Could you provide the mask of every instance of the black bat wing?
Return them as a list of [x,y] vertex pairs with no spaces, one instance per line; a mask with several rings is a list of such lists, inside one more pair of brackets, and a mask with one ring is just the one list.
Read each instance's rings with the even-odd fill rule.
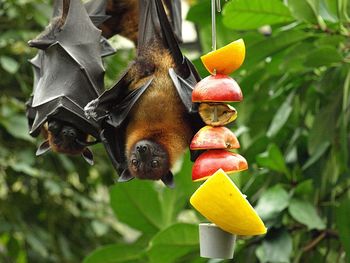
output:
[[[30,62],[32,66],[34,79],[33,82],[33,90],[31,95],[29,99],[27,100],[26,105],[26,115],[28,122],[29,130],[31,130],[33,125],[34,120],[36,115],[36,110],[32,107],[33,101],[33,94],[34,94],[39,81],[41,77],[41,72],[43,56],[43,51],[39,51],[36,55],[35,57],[28,61]],[[32,135],[36,137],[39,134],[34,134]]]
[[170,14],[171,21],[170,21],[175,35],[177,39],[181,44],[182,42],[182,15],[181,4],[181,0],[163,0],[163,2],[165,5]]
[[[175,69],[169,68],[169,74],[172,79],[182,101],[189,113],[191,114],[196,112],[196,105],[192,103],[192,99],[191,99],[193,87],[200,79],[198,73],[193,65],[182,53],[174,32],[166,14],[161,0],[140,0],[140,17],[139,44],[138,50],[139,54],[149,46],[150,46],[155,39],[160,39],[165,47],[170,51],[176,65]],[[181,5],[180,8],[173,8],[171,12],[176,12],[176,10],[181,10]],[[176,6],[177,1],[165,1],[169,3],[171,2]],[[172,15],[176,18],[176,13]]]
[[141,87],[130,92],[127,88],[129,84],[127,78],[128,70],[126,70],[120,77],[116,83],[111,89],[107,90],[96,99],[90,102],[85,108],[85,114],[90,120],[91,118],[100,123],[102,127],[101,129],[100,138],[113,164],[119,175],[121,174],[126,167],[125,150],[125,127],[127,118],[130,111],[138,100],[151,84],[152,78]]
[[[34,90],[31,108],[35,110],[35,117],[31,129],[30,134],[34,136],[39,133],[42,125],[50,118],[56,118],[64,121],[69,122],[79,129],[98,138],[98,124],[92,120],[88,120],[85,116],[83,108],[87,103],[96,98],[102,93],[103,85],[104,68],[102,64],[100,43],[101,39],[101,31],[93,24],[86,11],[81,1],[70,1],[68,13],[64,24],[58,34],[43,34],[31,42],[32,46],[44,47],[40,43],[50,43],[40,52],[43,52],[43,56],[40,73],[40,78]],[[60,13],[60,11],[55,10],[54,13]],[[56,1],[56,9],[59,7]]]
[[[96,27],[98,27],[104,23],[110,16],[105,14],[107,13],[106,12],[107,0],[90,0],[90,1],[84,4],[85,8],[87,11],[91,20]],[[116,51],[110,44],[106,38],[102,36],[100,41],[101,47],[101,56],[104,57],[114,54]]]
[[91,0],[84,4],[84,5],[94,25],[99,26],[109,18],[110,18],[110,16],[105,14],[107,13],[106,12],[107,0]]

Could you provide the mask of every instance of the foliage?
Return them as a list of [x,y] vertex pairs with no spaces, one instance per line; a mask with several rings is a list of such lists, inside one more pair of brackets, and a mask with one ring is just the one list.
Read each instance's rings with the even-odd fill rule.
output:
[[[247,56],[242,68],[232,75],[241,86],[245,97],[243,102],[234,105],[238,110],[239,116],[232,128],[242,144],[239,151],[249,162],[250,170],[231,177],[255,207],[270,229],[265,237],[238,238],[234,262],[350,262],[350,246],[348,213],[350,209],[350,180],[349,139],[350,108],[349,5],[347,0],[275,0],[255,1],[232,0],[224,4],[223,14],[218,17],[218,47],[223,46],[238,38],[243,38],[247,48]],[[188,201],[190,196],[199,185],[190,180],[191,165],[186,154],[182,167],[176,176],[176,190],[165,189],[161,184],[141,181],[113,185],[114,173],[101,145],[93,148],[97,164],[90,168],[81,159],[51,154],[36,159],[34,155],[37,142],[28,136],[23,104],[31,92],[32,72],[27,60],[34,56],[35,51],[28,48],[25,42],[37,34],[46,24],[50,14],[50,6],[47,0],[0,1],[0,83],[2,92],[0,104],[0,262],[81,262],[84,257],[84,263],[130,262],[209,262],[199,257],[197,223],[205,220],[191,208]],[[191,7],[187,18],[197,24],[202,54],[211,50],[210,0],[200,0]],[[110,85],[132,56],[129,50],[119,50],[116,56],[106,59],[107,76],[105,84]],[[203,77],[208,74],[197,58],[195,64]]]
[[[26,42],[37,35],[46,25],[51,15],[51,3],[46,0],[35,1],[27,0],[16,1],[12,0],[0,1],[0,84],[1,88],[0,109],[0,262],[16,262],[20,263],[31,262],[81,262],[82,258],[95,248],[101,245],[113,242],[120,242],[123,238],[119,230],[121,226],[114,218],[113,213],[108,204],[108,186],[113,185],[113,170],[109,163],[102,146],[94,147],[96,166],[89,168],[81,158],[71,158],[50,154],[42,158],[35,158],[35,150],[40,141],[33,140],[28,134],[27,123],[24,112],[25,108],[24,103],[31,93],[32,85],[32,70],[30,65],[27,61],[34,56],[36,51],[28,47]],[[124,57],[128,54],[121,53]]]

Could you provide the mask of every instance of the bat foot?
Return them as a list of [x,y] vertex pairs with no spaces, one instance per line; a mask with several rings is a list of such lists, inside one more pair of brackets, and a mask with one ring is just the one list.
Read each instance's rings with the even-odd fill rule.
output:
[[82,154],[81,154],[84,159],[89,165],[93,165],[94,163],[93,155],[91,151],[87,148],[85,148],[85,149]]
[[100,100],[96,99],[88,103],[84,108],[84,113],[87,119],[91,119],[92,118],[96,120],[97,118],[97,116],[96,109],[99,103],[99,101]]
[[170,170],[168,173],[161,178],[161,181],[168,187],[172,189],[175,188],[174,176],[173,175]]
[[131,180],[134,179],[134,176],[132,176],[128,169],[125,169],[122,173],[118,179],[118,182],[126,182]]

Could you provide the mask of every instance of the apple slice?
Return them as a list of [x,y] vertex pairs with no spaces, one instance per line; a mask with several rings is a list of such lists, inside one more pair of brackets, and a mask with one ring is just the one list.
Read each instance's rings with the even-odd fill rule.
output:
[[245,45],[243,40],[239,39],[221,48],[204,55],[201,58],[202,62],[206,68],[211,74],[215,74],[215,72],[221,74],[230,74],[241,66],[245,58]]
[[192,181],[201,181],[206,179],[209,177],[219,169],[223,169],[225,172],[230,174],[233,173],[245,170],[249,167],[248,166],[246,159],[242,156],[236,153],[231,152],[226,150],[208,150],[200,155],[196,160],[193,166],[192,171]]
[[192,101],[195,102],[238,102],[243,100],[242,92],[239,86],[235,80],[230,77],[226,75],[220,74],[211,75],[203,79],[196,84],[192,93]]
[[260,235],[265,234],[267,230],[262,220],[244,196],[237,187],[225,173],[221,168],[206,181],[202,184],[190,198],[190,202],[193,207],[211,222],[215,224],[223,230],[232,234],[241,235]]
[[237,112],[235,108],[230,105],[222,103],[201,103],[199,107],[199,113],[202,119],[207,125],[214,126],[223,126],[228,124],[236,120],[237,116]]
[[198,150],[221,149],[236,149],[240,147],[239,143],[237,138],[231,130],[223,126],[219,127],[205,126],[198,131],[194,136],[190,145],[190,150]]

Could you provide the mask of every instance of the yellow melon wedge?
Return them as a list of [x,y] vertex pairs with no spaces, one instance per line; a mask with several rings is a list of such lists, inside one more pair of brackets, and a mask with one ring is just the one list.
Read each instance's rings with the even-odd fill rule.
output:
[[228,75],[232,73],[242,65],[245,58],[245,45],[243,39],[239,39],[221,48],[206,54],[201,57],[202,62],[206,69],[213,75],[215,70],[216,73]]
[[190,202],[194,208],[210,221],[225,231],[237,235],[250,235],[248,236],[265,234],[267,230],[261,219],[245,197],[221,168],[216,173],[211,176],[207,181],[203,183],[191,197]]

